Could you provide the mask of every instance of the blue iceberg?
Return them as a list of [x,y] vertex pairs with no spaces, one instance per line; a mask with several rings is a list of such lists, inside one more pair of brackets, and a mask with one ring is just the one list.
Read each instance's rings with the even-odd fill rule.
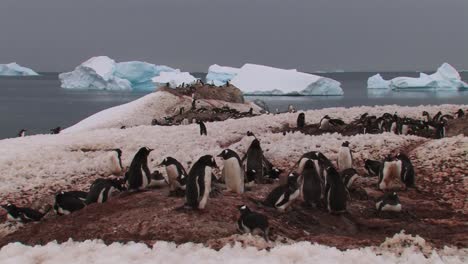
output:
[[32,69],[21,66],[15,62],[11,62],[13,63],[4,64],[0,64],[0,76],[36,76],[39,74],[32,70]]

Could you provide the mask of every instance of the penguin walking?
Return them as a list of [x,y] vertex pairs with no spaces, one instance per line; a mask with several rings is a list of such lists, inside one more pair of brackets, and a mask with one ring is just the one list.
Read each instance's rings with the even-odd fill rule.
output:
[[121,156],[122,158],[122,150],[118,148],[111,150],[116,154],[111,156],[111,170],[112,174],[116,175],[120,175],[122,172],[124,168],[123,169],[122,161]]
[[244,191],[244,173],[242,164],[240,158],[237,153],[230,149],[224,149],[218,156],[224,160],[224,165],[222,171],[222,176],[224,179],[228,191],[234,192],[241,195]]
[[52,129],[50,129],[51,134],[59,134],[61,131],[61,127],[60,126]]
[[195,123],[199,124],[200,128],[200,135],[207,135],[207,130],[206,126],[201,120],[197,120],[197,122]]
[[378,185],[379,189],[384,191],[393,189],[399,187],[400,180],[402,168],[402,160],[394,160],[391,156],[387,156],[382,163],[379,175],[379,180]]
[[288,177],[287,183],[279,186],[273,189],[262,203],[265,206],[272,207],[284,212],[291,205],[293,201],[300,197],[300,187],[298,183],[298,175],[291,173]]
[[378,176],[380,172],[381,165],[382,165],[380,161],[373,160],[367,159],[365,161],[365,168],[370,176]]
[[342,171],[346,169],[354,167],[353,166],[353,160],[351,151],[349,147],[350,142],[346,141],[342,143],[342,144],[338,154],[338,161],[337,159],[338,168],[341,172]]
[[55,197],[54,211],[59,215],[67,215],[75,211],[76,211],[80,210],[86,206],[85,202],[81,197],[76,195],[76,194],[68,192],[59,192]]
[[314,162],[311,160],[307,160],[304,165],[304,168],[302,172],[301,192],[301,196],[306,204],[312,206],[319,207],[322,195],[322,183],[320,177],[317,172]]
[[265,215],[255,212],[251,211],[246,205],[242,205],[238,207],[241,214],[237,222],[237,227],[239,232],[244,233],[253,233],[257,230],[262,231],[264,239],[268,242],[269,240],[269,228],[268,219]]
[[376,204],[376,208],[378,212],[386,211],[395,212],[401,212],[402,208],[399,198],[396,192],[392,192],[390,193],[386,193],[378,200]]
[[327,173],[327,182],[325,194],[327,207],[328,211],[333,214],[346,212],[348,193],[346,188],[337,170],[332,166],[331,166],[326,169]]
[[25,223],[39,221],[49,212],[42,213],[36,210],[30,208],[22,207],[18,207],[13,204],[9,203],[1,206],[7,211],[7,219],[11,221]]
[[297,121],[297,127],[300,128],[304,128],[305,126],[305,115],[304,113],[300,113],[298,116]]
[[118,180],[112,179],[96,179],[91,186],[85,201],[87,205],[94,203],[103,203],[108,200],[118,192],[123,191],[124,189],[122,182]]
[[26,131],[28,130],[24,129],[21,129],[18,133],[18,137],[25,137],[26,135]]
[[187,174],[185,169],[181,163],[172,157],[166,157],[159,166],[165,166],[167,176],[170,190],[170,196],[184,196],[186,188]]
[[129,169],[125,175],[125,180],[128,190],[141,190],[147,187],[151,180],[150,174],[151,175],[150,171],[148,167],[148,156],[153,149],[145,147],[141,147],[135,155],[132,161]]
[[415,187],[415,173],[414,168],[408,156],[402,153],[398,153],[396,157],[396,158],[402,162],[401,169],[401,180],[406,186],[407,187]]
[[192,167],[190,171],[187,179],[186,194],[186,201],[185,206],[189,207],[193,209],[204,209],[207,203],[208,198],[211,191],[212,168],[217,168],[216,163],[212,155],[205,155],[200,158]]

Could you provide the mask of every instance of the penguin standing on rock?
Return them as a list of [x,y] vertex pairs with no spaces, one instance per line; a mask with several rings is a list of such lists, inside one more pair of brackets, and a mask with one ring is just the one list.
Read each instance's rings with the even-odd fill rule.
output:
[[67,192],[59,192],[55,197],[54,211],[59,215],[67,215],[75,211],[76,211],[80,210],[86,206],[85,202],[81,197],[74,194],[75,193]]
[[377,211],[380,212],[385,211],[396,212],[400,212],[402,208],[399,198],[396,192],[390,192],[392,193],[387,193],[377,201],[376,206]]
[[338,161],[337,159],[338,168],[341,172],[342,171],[346,169],[354,167],[353,166],[353,160],[351,151],[349,147],[350,142],[346,141],[342,143],[342,144],[338,154]]
[[327,182],[325,194],[326,202],[328,211],[333,214],[346,212],[348,193],[346,188],[337,170],[332,166],[331,166],[326,169],[327,173]]
[[1,206],[7,211],[7,219],[11,221],[25,223],[36,221],[39,221],[47,214],[48,210],[44,213],[42,213],[33,209],[24,207],[18,207],[13,204],[9,203]]
[[200,128],[200,135],[207,135],[207,130],[206,126],[201,120],[197,120],[197,122],[195,123],[199,124]]
[[26,135],[26,131],[28,130],[24,129],[21,129],[18,134],[18,137],[25,137]]
[[308,205],[318,207],[320,204],[322,193],[322,185],[320,177],[317,172],[314,162],[311,160],[306,160],[302,174],[301,191],[301,195],[304,201]]
[[222,176],[224,179],[226,186],[228,190],[236,193],[241,194],[244,192],[244,173],[242,164],[240,159],[237,153],[229,149],[224,149],[218,156],[224,160],[224,164],[222,172]]
[[242,233],[253,233],[257,230],[260,230],[263,234],[264,239],[268,242],[269,240],[269,228],[268,219],[265,215],[255,212],[251,211],[246,205],[242,205],[238,207],[241,214],[237,222],[237,226],[238,230]]
[[135,155],[132,161],[129,169],[125,175],[125,180],[128,190],[141,190],[147,187],[151,180],[151,175],[150,171],[148,167],[148,156],[152,150],[152,149],[146,147],[142,147]]
[[401,167],[401,180],[406,186],[407,187],[415,187],[415,173],[414,168],[409,158],[409,157],[402,153],[398,153],[396,157],[396,158],[402,162]]
[[207,203],[208,198],[211,191],[212,168],[217,168],[216,163],[212,155],[205,155],[200,158],[192,167],[190,171],[187,179],[186,196],[186,201],[185,206],[194,209],[204,209]]
[[300,113],[298,116],[297,121],[297,127],[300,128],[304,128],[305,126],[305,115],[304,113]]
[[186,184],[187,176],[188,175],[182,164],[172,157],[166,157],[160,165],[161,166],[165,166],[166,172],[168,179],[170,191],[170,196],[174,195],[177,196],[185,195]]

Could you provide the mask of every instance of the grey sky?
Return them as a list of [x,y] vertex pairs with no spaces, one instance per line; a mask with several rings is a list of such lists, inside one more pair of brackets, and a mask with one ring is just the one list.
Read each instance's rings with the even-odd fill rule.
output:
[[348,70],[421,70],[434,69],[443,62],[448,62],[460,69],[468,69],[468,0],[462,0],[152,0],[0,0],[0,64],[14,61],[39,71],[57,71],[70,70],[89,57],[97,55],[107,55],[119,61],[130,60],[142,60],[158,64],[164,64],[190,71],[206,71],[208,66],[215,63],[237,67],[249,62],[287,68],[295,68],[305,71],[341,69]]

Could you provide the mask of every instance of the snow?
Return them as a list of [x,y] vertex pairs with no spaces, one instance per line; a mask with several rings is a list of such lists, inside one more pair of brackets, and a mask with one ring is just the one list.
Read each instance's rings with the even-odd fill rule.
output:
[[168,83],[169,83],[169,87],[174,88],[175,88],[182,85],[183,84],[192,84],[196,83],[198,79],[191,75],[190,73],[186,72],[181,72],[177,70],[173,72],[162,72],[159,76],[152,78],[152,82],[158,87],[164,86]]
[[275,94],[275,95],[282,94],[321,95],[343,95],[343,91],[340,83],[334,80],[316,75],[299,72],[296,70],[287,70],[260,65],[250,64],[245,64],[240,70],[235,78],[230,82],[235,86],[241,90],[245,94],[260,94],[264,95]]
[[150,64],[146,62],[134,61],[116,63],[114,60],[106,56],[97,56],[89,59],[77,67],[71,72],[63,73],[59,74],[62,88],[73,89],[91,89],[104,90],[127,91],[133,90],[152,91],[156,89],[151,79],[163,72],[170,72],[176,70],[166,66]]
[[34,76],[39,74],[29,68],[28,68],[21,66],[15,62],[11,62],[13,63],[4,64],[0,64],[0,76]]
[[206,82],[217,86],[221,86],[225,85],[228,81],[230,81],[237,75],[240,70],[239,68],[236,68],[224,66],[220,66],[216,64],[209,66],[208,72],[206,78]]
[[397,234],[379,247],[368,247],[341,251],[336,248],[307,242],[301,242],[290,244],[279,244],[268,250],[260,250],[251,246],[244,247],[239,243],[225,246],[218,251],[207,247],[201,244],[189,243],[178,245],[168,242],[158,241],[151,247],[141,243],[129,243],[125,244],[116,242],[109,245],[100,240],[89,240],[82,242],[77,242],[70,240],[64,243],[50,242],[46,245],[28,246],[18,243],[12,243],[5,246],[0,250],[0,263],[137,263],[141,264],[150,263],[254,263],[262,264],[267,263],[403,263],[455,263],[465,263],[468,254],[466,249],[445,248],[440,250],[433,249],[425,243],[424,239],[405,235]]
[[449,90],[461,90],[468,89],[468,84],[462,81],[460,76],[456,69],[447,63],[443,63],[434,74],[429,75],[421,72],[419,77],[397,77],[391,80],[384,80],[379,73],[373,76],[368,79],[368,89],[388,89],[390,88],[394,90],[401,89],[426,89]]

